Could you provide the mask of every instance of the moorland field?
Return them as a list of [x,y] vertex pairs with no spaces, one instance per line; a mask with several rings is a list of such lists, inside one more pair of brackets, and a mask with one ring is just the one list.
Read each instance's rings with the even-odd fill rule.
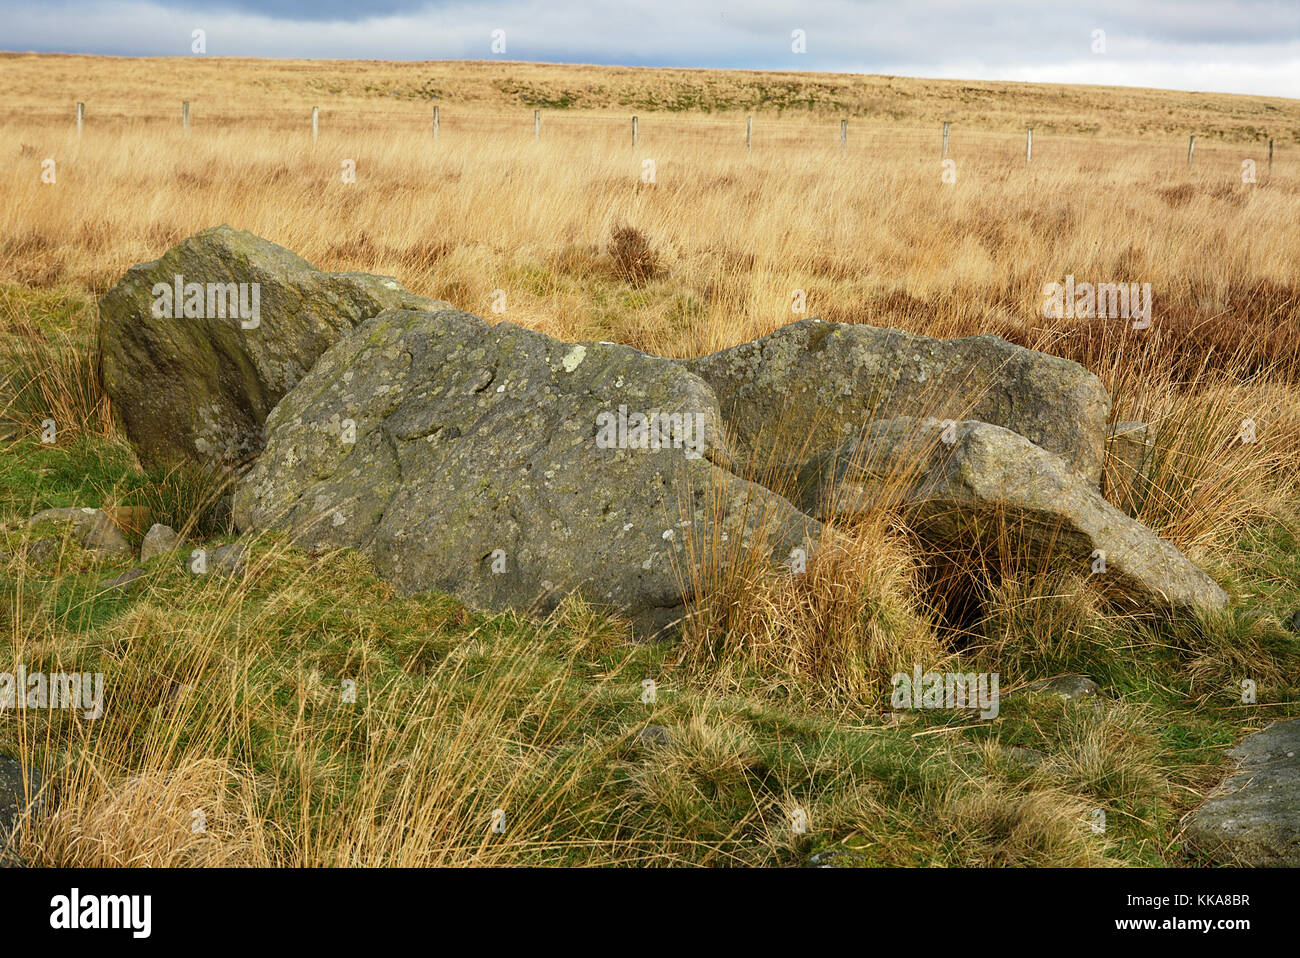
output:
[[[1300,101],[1203,93],[818,74],[573,67],[538,64],[152,59],[0,54],[0,669],[101,671],[109,678],[106,715],[96,722],[65,712],[0,712],[0,749],[42,769],[51,798],[21,824],[15,853],[36,865],[802,864],[833,849],[836,864],[1190,864],[1179,821],[1224,774],[1224,747],[1276,719],[1300,715],[1300,645],[1289,624],[1300,595]],[[887,514],[857,530],[853,554],[798,593],[772,580],[731,581],[701,599],[723,604],[666,646],[629,643],[626,624],[574,598],[545,620],[473,611],[442,595],[400,599],[352,553],[309,555],[264,536],[243,578],[197,580],[161,557],[131,594],[96,589],[116,569],[67,546],[51,568],[27,560],[25,518],[50,506],[104,506],[135,538],[155,520],[206,543],[234,538],[217,476],[140,470],[97,381],[96,301],[129,268],[220,222],[254,232],[327,269],[392,274],[411,291],[568,340],[611,340],[668,356],[694,356],[757,338],[805,315],[947,336],[987,333],[1080,362],[1105,382],[1116,420],[1156,423],[1161,451],[1152,474],[1135,487],[1107,471],[1102,491],[1209,571],[1235,601],[1224,614],[1175,621],[1117,613],[1068,571],[1011,567],[981,587],[977,616],[956,626],[944,620],[908,530]],[[927,666],[1001,673],[1005,700],[994,722],[947,712],[894,715],[879,682],[846,681],[885,649],[933,657]],[[1149,330],[1111,319],[1044,319],[1042,287],[1067,277],[1152,284],[1155,318]],[[1070,673],[1091,675],[1103,693],[1084,705],[1013,692],[1032,680]],[[652,747],[637,734],[649,724],[668,728],[672,744]],[[357,703],[340,699],[341,678],[357,681]],[[941,158],[941,123],[952,122],[946,167]],[[655,703],[640,700],[645,677],[659,687]],[[509,816],[503,835],[489,828],[496,808]],[[1257,702],[1242,703],[1244,679],[1258,684]],[[807,830],[790,830],[794,809],[807,812]],[[1238,441],[1247,418],[1258,440]]]

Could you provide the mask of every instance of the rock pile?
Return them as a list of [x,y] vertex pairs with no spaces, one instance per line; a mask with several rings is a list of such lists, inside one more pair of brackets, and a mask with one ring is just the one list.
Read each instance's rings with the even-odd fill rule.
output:
[[1107,503],[1097,490],[1108,440],[1110,400],[1098,379],[1076,364],[986,336],[944,341],[892,330],[808,320],[713,355],[678,362],[609,343],[567,343],[505,322],[495,326],[440,302],[415,297],[385,277],[322,273],[292,253],[249,234],[220,227],[194,235],[156,261],[135,267],[101,301],[103,373],[107,387],[144,465],[181,461],[244,466],[234,497],[234,518],[242,531],[283,530],[309,548],[352,547],[369,555],[379,573],[405,592],[444,590],[475,606],[545,612],[572,591],[624,613],[644,636],[660,634],[683,616],[686,587],[701,565],[733,548],[797,569],[825,533],[821,521],[846,521],[885,502],[907,514],[918,535],[945,545],[997,520],[1028,529],[1031,547],[1087,565],[1103,554],[1115,595],[1136,607],[1179,612],[1225,605],[1225,592],[1172,546]]

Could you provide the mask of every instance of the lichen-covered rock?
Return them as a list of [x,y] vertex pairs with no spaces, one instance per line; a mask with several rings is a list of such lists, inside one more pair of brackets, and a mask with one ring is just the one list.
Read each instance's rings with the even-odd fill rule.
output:
[[813,458],[800,474],[798,500],[812,516],[850,519],[885,502],[903,508],[915,530],[937,548],[969,548],[977,537],[990,534],[995,546],[999,528],[1013,529],[1016,548],[1037,556],[1064,556],[1081,569],[1100,576],[1099,586],[1142,609],[1183,612],[1225,607],[1228,596],[1216,583],[1171,544],[1113,506],[1059,458],[1007,429],[981,422],[964,421],[946,425],[936,419],[896,418],[875,423],[832,451]]
[[1300,867],[1300,719],[1276,723],[1247,737],[1226,753],[1239,763],[1237,770],[1186,820],[1184,835],[1189,847],[1199,855],[1223,864],[1253,867]]
[[171,552],[180,547],[181,540],[178,534],[170,527],[164,524],[154,523],[143,538],[140,555],[140,562],[146,562],[153,557]]
[[145,468],[188,461],[225,467],[257,453],[263,444],[262,426],[268,413],[332,343],[360,322],[391,306],[427,308],[447,305],[410,294],[391,278],[361,274],[327,274],[280,246],[243,231],[220,225],[193,235],[155,261],[134,266],[100,301],[101,370],[105,389],[120,414],[128,436]]
[[774,562],[786,561],[794,547],[810,549],[820,527],[782,498],[717,466],[717,402],[708,386],[674,362],[610,343],[567,343],[505,323],[490,328],[480,318],[453,310],[426,312],[394,310],[368,321],[334,346],[283,400],[268,419],[266,452],[235,489],[234,518],[241,530],[285,529],[308,547],[353,546],[371,556],[379,573],[407,594],[439,589],[478,607],[546,612],[570,591],[630,616],[639,636],[658,635],[683,615],[683,584],[698,559],[733,548],[761,549]]
[[1009,428],[1063,459],[1095,486],[1101,475],[1110,399],[1099,379],[1074,362],[1019,347],[991,334],[945,341],[897,330],[808,319],[788,325],[765,337],[682,363],[712,385],[733,440],[733,452],[752,477],[782,472],[815,454],[831,449],[871,421],[896,417],[977,420]]
[[72,536],[83,549],[101,558],[124,556],[133,556],[133,551],[123,534],[105,512],[99,509],[84,507],[70,507],[43,510],[29,518],[29,526],[36,527],[44,525],[56,527]]

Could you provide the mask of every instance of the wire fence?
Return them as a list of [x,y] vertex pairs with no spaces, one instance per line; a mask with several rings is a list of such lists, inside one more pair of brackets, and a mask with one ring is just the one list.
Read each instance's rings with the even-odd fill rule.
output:
[[433,143],[454,143],[477,137],[528,139],[573,138],[610,148],[653,149],[707,146],[756,153],[797,149],[876,157],[907,156],[957,161],[973,159],[1042,164],[1089,161],[1139,154],[1168,167],[1240,174],[1243,179],[1271,174],[1283,161],[1273,139],[1242,143],[1186,136],[1101,136],[1027,128],[1017,131],[964,128],[959,122],[923,127],[886,124],[868,119],[778,115],[653,113],[641,115],[537,109],[503,113],[383,104],[374,107],[287,108],[235,107],[178,101],[174,110],[115,104],[76,104],[75,111],[48,107],[0,110],[0,122],[19,125],[73,123],[77,129],[153,131],[170,128],[183,133],[232,132],[254,129],[277,134],[312,137],[345,135],[426,136]]

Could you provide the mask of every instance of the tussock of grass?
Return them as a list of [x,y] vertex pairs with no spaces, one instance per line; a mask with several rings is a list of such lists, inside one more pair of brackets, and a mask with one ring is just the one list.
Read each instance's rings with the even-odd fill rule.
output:
[[1079,573],[1048,573],[1031,577],[1008,576],[995,583],[987,582],[982,592],[981,615],[974,633],[968,636],[970,652],[984,663],[997,665],[1005,671],[1021,677],[1059,671],[1065,664],[1091,665],[1092,669],[1117,653],[1118,649],[1127,643],[1128,625],[1123,616],[1107,609],[1089,581]]
[[887,696],[891,675],[920,663],[933,666],[944,656],[941,647],[917,605],[916,564],[900,535],[884,525],[863,525],[847,531],[827,530],[821,545],[808,557],[805,571],[773,570],[749,557],[699,573],[691,584],[692,611],[681,640],[681,665],[699,680],[724,687],[751,684],[771,692],[873,703]]
[[947,864],[974,867],[1068,867],[1097,866],[1115,863],[1106,854],[1107,842],[1092,833],[1088,804],[1064,791],[1048,788],[1029,790],[985,781],[955,786],[944,794],[935,811],[936,828],[945,842]]
[[85,433],[100,436],[110,435],[113,429],[110,404],[100,385],[97,353],[84,334],[63,329],[46,331],[20,317],[12,322],[0,347],[0,420],[13,420],[28,436],[41,437],[52,424],[52,436],[69,438]]
[[1160,770],[1160,746],[1149,712],[1140,707],[1095,700],[1081,706],[1063,707],[1055,728],[1057,747],[1035,770],[1037,775],[1075,794],[1091,800],[1097,807],[1140,819],[1155,815],[1169,785]]

